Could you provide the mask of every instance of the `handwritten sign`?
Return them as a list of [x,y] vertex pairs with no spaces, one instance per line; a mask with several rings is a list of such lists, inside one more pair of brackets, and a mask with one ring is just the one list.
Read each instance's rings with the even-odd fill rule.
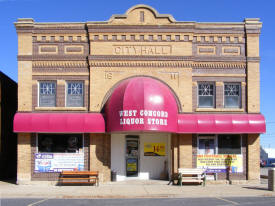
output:
[[165,143],[144,143],[144,156],[164,156],[166,155],[165,148]]

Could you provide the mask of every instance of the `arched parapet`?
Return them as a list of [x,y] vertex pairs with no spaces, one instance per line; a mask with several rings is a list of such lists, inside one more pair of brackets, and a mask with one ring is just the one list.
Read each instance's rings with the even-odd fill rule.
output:
[[155,9],[150,6],[142,4],[140,4],[134,6],[127,10],[128,11],[124,14],[117,14],[112,16],[108,22],[112,24],[152,24],[150,25],[159,24],[170,24],[176,22],[172,15],[166,14],[159,14]]

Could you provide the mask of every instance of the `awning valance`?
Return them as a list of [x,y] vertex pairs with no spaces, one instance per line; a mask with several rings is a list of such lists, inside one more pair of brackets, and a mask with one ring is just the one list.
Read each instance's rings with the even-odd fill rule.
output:
[[265,119],[263,115],[259,114],[178,114],[178,133],[222,133],[226,134],[233,133],[266,133],[266,128]]
[[[17,113],[14,118],[14,132],[21,133],[105,133],[105,121],[101,113]],[[216,134],[259,133],[266,133],[266,127],[264,115],[259,114],[178,114],[177,118],[178,120],[176,124],[176,130],[169,132],[178,133],[192,133],[196,134],[209,133]],[[135,131],[145,132],[144,128],[140,128]],[[160,129],[156,128],[155,132],[164,132]],[[168,120],[166,124],[171,124]]]
[[98,113],[16,113],[14,120],[14,132],[21,133],[25,133],[23,132],[30,133],[105,133],[105,122],[102,114]]

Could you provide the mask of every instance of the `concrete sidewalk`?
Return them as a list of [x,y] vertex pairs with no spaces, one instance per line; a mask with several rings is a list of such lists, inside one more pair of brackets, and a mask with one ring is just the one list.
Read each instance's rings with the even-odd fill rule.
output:
[[156,181],[146,181],[142,182],[138,181],[128,181],[126,182],[119,182],[102,184],[98,187],[94,186],[64,186],[42,185],[17,185],[0,181],[0,192],[1,198],[74,198],[139,198],[175,198],[186,197],[190,198],[209,197],[231,197],[254,196],[275,196],[275,192],[267,191],[267,184],[247,185],[226,185],[222,184],[218,185],[207,185],[204,187],[195,185],[187,186],[166,185],[169,183],[165,181],[158,182]]

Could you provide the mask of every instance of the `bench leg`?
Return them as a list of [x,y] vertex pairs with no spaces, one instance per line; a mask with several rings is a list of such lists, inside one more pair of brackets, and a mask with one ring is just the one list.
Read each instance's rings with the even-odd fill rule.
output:
[[180,172],[178,177],[179,185],[182,186],[182,174]]
[[202,184],[204,188],[206,184],[206,175],[204,175],[203,180],[203,184]]

